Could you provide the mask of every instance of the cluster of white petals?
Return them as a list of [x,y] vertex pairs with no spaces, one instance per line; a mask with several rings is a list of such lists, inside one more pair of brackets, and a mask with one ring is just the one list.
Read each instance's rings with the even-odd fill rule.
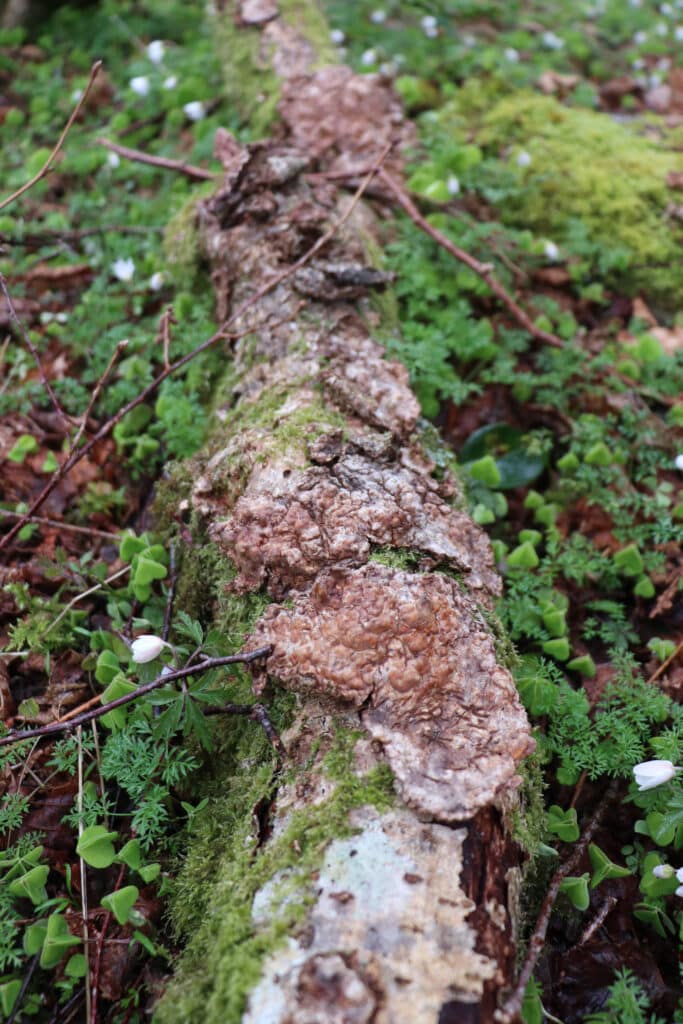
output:
[[135,273],[135,264],[133,258],[118,258],[111,266],[111,270],[114,276],[119,280],[123,282],[127,282],[131,281]]
[[157,658],[168,644],[160,638],[152,634],[144,634],[139,636],[132,642],[131,647],[132,659],[137,664],[142,664],[147,663]]
[[663,759],[656,759],[637,764],[633,768],[634,777],[640,793],[671,781],[681,768],[674,766],[671,761]]

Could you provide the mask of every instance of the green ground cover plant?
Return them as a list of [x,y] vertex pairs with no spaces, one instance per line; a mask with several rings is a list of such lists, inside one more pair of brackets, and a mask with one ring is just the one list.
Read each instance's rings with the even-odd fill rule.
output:
[[[407,185],[434,227],[484,263],[522,300],[537,326],[556,333],[564,347],[542,347],[510,318],[482,281],[399,214],[387,230],[385,263],[399,274],[393,296],[400,325],[380,339],[408,368],[425,417],[439,425],[454,451],[473,518],[488,530],[506,588],[497,613],[516,650],[510,655],[521,697],[534,724],[547,805],[541,824],[525,833],[530,856],[527,936],[544,878],[582,837],[589,811],[610,778],[620,785],[618,807],[587,849],[582,872],[564,879],[542,969],[528,987],[523,1012],[527,1024],[556,1019],[568,1005],[576,1020],[613,1022],[683,1021],[676,958],[683,920],[676,874],[683,842],[683,797],[678,774],[644,792],[633,781],[633,765],[653,759],[676,766],[682,760],[683,724],[675,686],[659,688],[668,664],[677,665],[683,501],[678,456],[683,449],[680,222],[669,174],[680,170],[680,134],[646,109],[645,94],[665,82],[683,39],[682,5],[593,0],[580,5],[443,1],[435,4],[328,1],[332,45],[358,70],[388,76],[419,123],[420,145],[411,158]],[[191,225],[198,186],[182,175],[127,162],[92,140],[96,134],[155,155],[207,166],[219,124],[250,138],[255,96],[223,81],[217,48],[196,3],[104,0],[85,18],[66,5],[53,13],[28,46],[21,30],[0,33],[0,73],[8,99],[0,131],[3,190],[9,193],[42,165],[97,55],[106,72],[78,122],[55,172],[0,217],[0,269],[24,309],[41,294],[41,314],[29,333],[44,361],[64,360],[54,391],[67,414],[81,415],[118,342],[129,341],[91,413],[98,422],[125,406],[165,363],[188,353],[211,332],[214,319]],[[35,812],[56,780],[68,793],[58,826],[97,883],[99,908],[129,941],[135,966],[109,1019],[130,1022],[146,1015],[141,964],[166,973],[171,949],[200,925],[201,907],[190,903],[216,857],[210,803],[230,832],[222,897],[236,936],[245,936],[245,907],[230,906],[230,883],[254,892],[260,881],[247,867],[251,808],[269,791],[271,766],[247,777],[244,766],[269,748],[252,722],[241,722],[237,747],[229,747],[220,722],[202,713],[222,701],[248,701],[248,678],[238,669],[203,672],[180,690],[163,686],[105,716],[99,728],[56,741],[36,785],[21,770],[31,744],[1,749],[0,766],[12,785],[0,812],[0,1014],[47,1019],[40,991],[53,983],[63,1008],[80,995],[87,964],[83,954],[81,880],[56,870]],[[239,605],[223,587],[234,571],[198,533],[190,545],[168,509],[183,491],[182,470],[169,464],[195,453],[205,439],[221,356],[217,349],[196,359],[116,425],[111,450],[117,469],[86,485],[68,513],[68,526],[100,526],[104,535],[90,551],[63,537],[43,558],[38,585],[12,579],[2,591],[12,619],[1,654],[20,652],[31,666],[16,722],[36,725],[44,709],[37,697],[51,675],[66,680],[75,658],[105,701],[125,696],[189,657],[219,658],[235,652],[268,599],[259,594]],[[667,991],[655,998],[625,960],[607,916],[608,978],[587,979],[603,1003],[588,1008],[574,991],[553,997],[553,951],[568,955],[605,894],[630,911],[627,954],[653,946]],[[19,417],[7,464],[53,472],[63,454],[64,438],[39,426],[51,407],[27,350],[4,346],[0,418]],[[292,829],[311,866],[345,810],[365,799],[391,801],[390,778],[371,778]],[[252,947],[226,972],[226,1000],[237,1020],[248,988]],[[239,806],[204,785],[201,767],[217,748],[226,758],[226,788],[244,796]],[[154,660],[137,663],[124,638],[132,630],[168,640]],[[156,533],[140,526],[145,489],[160,472]],[[30,522],[20,532],[22,559],[45,538],[44,527]],[[174,314],[168,353],[158,335],[159,315],[172,302]],[[606,109],[605,86],[623,74],[634,80]],[[76,283],[44,295],[45,267]],[[171,929],[159,918],[158,901],[174,891]],[[278,728],[288,721],[287,700],[279,698],[272,713]],[[378,551],[374,557],[407,565],[412,553]],[[183,868],[181,851],[189,834],[198,841]],[[9,496],[2,509],[20,515],[27,506]],[[212,948],[216,963],[225,966],[225,950]],[[261,109],[263,129],[275,109]]]

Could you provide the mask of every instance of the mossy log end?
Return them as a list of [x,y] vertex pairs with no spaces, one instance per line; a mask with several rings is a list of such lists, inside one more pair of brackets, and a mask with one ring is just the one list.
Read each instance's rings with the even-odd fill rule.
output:
[[[361,202],[323,251],[250,307],[236,327],[250,332],[238,342],[216,400],[214,433],[196,468],[190,505],[209,538],[210,561],[234,567],[220,602],[257,610],[244,643],[272,644],[273,652],[254,680],[255,691],[273,695],[289,757],[279,767],[263,738],[243,723],[226,723],[204,790],[212,798],[191,839],[171,912],[188,945],[156,1013],[158,1022],[445,1024],[457,1021],[491,1021],[500,995],[513,978],[518,910],[514,896],[525,854],[512,835],[512,820],[520,805],[518,766],[534,745],[511,675],[497,658],[489,611],[500,586],[487,538],[460,507],[456,480],[440,474],[421,437],[419,410],[404,368],[388,360],[371,334],[381,325],[368,295],[388,282],[367,255],[379,246],[375,213]],[[252,33],[262,7],[265,52],[280,81],[279,121],[273,141],[244,146],[223,131],[216,140],[226,179],[213,196],[198,203],[199,236],[216,285],[218,313],[222,318],[303,254],[339,217],[350,201],[330,172],[365,169],[391,141],[393,170],[400,174],[401,151],[414,135],[387,85],[374,76],[358,77],[345,67],[302,68],[294,30],[272,3],[253,1],[219,15]]]

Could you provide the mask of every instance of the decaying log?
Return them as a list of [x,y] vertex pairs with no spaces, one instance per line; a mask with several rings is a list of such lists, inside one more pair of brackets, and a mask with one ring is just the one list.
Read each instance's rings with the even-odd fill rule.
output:
[[[216,545],[235,565],[234,594],[265,591],[272,601],[255,626],[248,644],[272,644],[272,653],[253,681],[259,694],[273,682],[298,695],[293,721],[283,737],[289,761],[274,783],[253,858],[263,858],[298,813],[324,805],[339,784],[325,762],[335,728],[359,730],[349,771],[361,778],[390,767],[396,796],[392,803],[352,806],[342,835],[323,844],[316,867],[292,889],[293,866],[264,881],[253,898],[250,927],[256,935],[295,899],[304,909],[283,939],[264,955],[241,1017],[246,1024],[429,1024],[492,1020],[500,994],[512,981],[515,954],[516,888],[524,855],[511,836],[511,816],[518,803],[519,763],[534,747],[510,672],[498,659],[489,615],[501,585],[486,536],[463,511],[456,480],[441,473],[422,440],[419,410],[404,367],[387,359],[372,333],[382,325],[367,296],[387,280],[369,264],[368,241],[378,233],[374,212],[362,202],[322,253],[267,294],[234,326],[253,330],[236,345],[229,386],[220,393],[216,428],[194,484],[192,504]],[[278,139],[246,146],[220,131],[216,148],[226,170],[222,186],[198,208],[203,245],[213,273],[221,316],[231,311],[296,259],[337,219],[350,200],[323,172],[365,170],[391,142],[388,164],[397,175],[413,133],[388,85],[376,76],[357,76],[345,67],[307,68],[306,48],[272,4],[243,3],[243,23],[262,26],[264,52],[283,80]],[[212,976],[203,980],[203,1021],[217,1021],[221,969],[213,961]],[[160,1019],[174,1021],[172,985]]]

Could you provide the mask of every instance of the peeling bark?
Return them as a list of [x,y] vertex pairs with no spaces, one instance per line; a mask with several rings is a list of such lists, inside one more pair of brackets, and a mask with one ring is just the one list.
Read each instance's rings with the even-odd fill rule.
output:
[[[249,643],[274,645],[264,671],[254,681],[259,693],[272,681],[299,695],[294,722],[284,737],[290,765],[271,793],[267,828],[253,857],[264,857],[297,816],[325,806],[341,785],[326,767],[333,718],[362,731],[349,770],[361,782],[388,764],[398,796],[391,805],[352,805],[343,834],[320,845],[318,866],[302,880],[292,863],[261,884],[252,901],[251,930],[257,935],[295,903],[306,908],[278,945],[263,955],[259,981],[248,994],[244,1024],[403,1024],[491,1020],[498,995],[512,979],[515,926],[514,882],[524,855],[510,836],[510,813],[517,806],[518,764],[534,745],[510,672],[498,662],[487,616],[500,587],[487,537],[458,506],[457,482],[436,478],[434,462],[419,441],[419,410],[404,368],[388,359],[370,333],[379,321],[364,295],[387,282],[369,266],[365,243],[376,229],[373,212],[362,204],[320,257],[282,282],[236,324],[253,332],[236,345],[230,382],[217,407],[217,426],[191,499],[218,547],[236,566],[235,595],[265,589],[273,601],[253,630]],[[242,147],[223,131],[216,142],[226,170],[225,183],[199,210],[203,245],[212,268],[221,315],[236,307],[322,235],[350,200],[317,172],[367,168],[389,140],[395,143],[392,165],[399,174],[402,149],[414,136],[388,86],[375,76],[355,76],[345,67],[301,73],[301,46],[292,45],[292,28],[266,4],[242,3],[241,21],[263,26],[264,44],[282,82],[281,136],[275,141]],[[205,1020],[220,1020],[212,1001],[222,979],[203,979]],[[375,563],[390,548],[402,566]],[[174,1020],[167,998],[162,1020]]]

